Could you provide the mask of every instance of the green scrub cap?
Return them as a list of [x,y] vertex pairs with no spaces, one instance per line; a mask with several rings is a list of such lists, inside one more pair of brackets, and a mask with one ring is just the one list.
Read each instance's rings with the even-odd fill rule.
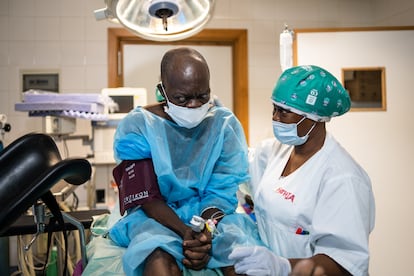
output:
[[339,116],[349,111],[351,103],[348,93],[338,80],[330,73],[324,69],[313,65],[299,66],[290,68],[284,71],[280,77],[273,91],[272,98],[273,103],[283,108],[316,121],[329,121],[331,117]]

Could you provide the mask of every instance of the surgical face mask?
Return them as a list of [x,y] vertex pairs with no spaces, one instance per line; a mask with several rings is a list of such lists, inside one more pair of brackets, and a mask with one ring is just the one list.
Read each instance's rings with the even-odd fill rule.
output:
[[272,121],[273,127],[273,131],[275,136],[282,144],[293,145],[295,146],[304,144],[307,140],[311,131],[312,131],[316,124],[315,122],[308,132],[305,136],[299,137],[297,133],[297,127],[303,120],[304,122],[305,117],[304,117],[297,123],[288,124],[276,121]]
[[166,98],[168,107],[165,107],[165,111],[179,126],[184,127],[189,129],[195,127],[200,124],[207,114],[209,109],[210,102],[208,102],[199,107],[195,108],[190,108],[176,105],[170,102],[166,96]]

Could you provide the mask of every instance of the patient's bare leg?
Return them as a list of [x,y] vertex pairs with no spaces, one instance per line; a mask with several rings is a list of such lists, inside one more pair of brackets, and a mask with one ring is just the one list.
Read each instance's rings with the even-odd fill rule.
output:
[[161,249],[157,248],[147,257],[144,269],[143,275],[154,276],[154,275],[161,276],[170,276],[181,275],[181,272],[177,264],[175,259],[169,254]]

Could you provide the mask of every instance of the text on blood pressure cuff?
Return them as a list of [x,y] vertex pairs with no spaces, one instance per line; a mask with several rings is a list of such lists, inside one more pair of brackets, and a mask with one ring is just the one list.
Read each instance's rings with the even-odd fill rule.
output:
[[138,206],[155,199],[162,199],[152,161],[152,159],[142,159],[140,160],[125,160],[123,161],[113,169],[113,177],[118,187],[119,195],[120,212],[122,216],[127,209]]

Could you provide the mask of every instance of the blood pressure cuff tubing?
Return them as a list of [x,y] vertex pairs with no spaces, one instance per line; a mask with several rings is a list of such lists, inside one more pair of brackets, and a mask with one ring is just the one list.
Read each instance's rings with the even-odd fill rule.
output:
[[152,159],[143,159],[139,160],[125,160],[123,161],[113,169],[113,176],[119,191],[119,196],[120,212],[122,216],[127,209],[138,206],[156,199],[163,200],[158,184],[152,161]]

